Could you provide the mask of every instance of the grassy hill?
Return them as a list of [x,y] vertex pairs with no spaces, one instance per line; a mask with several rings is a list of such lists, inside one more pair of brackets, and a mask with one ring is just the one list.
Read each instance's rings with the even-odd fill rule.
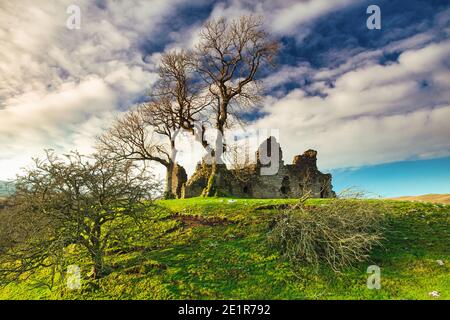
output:
[[425,194],[427,195],[413,196],[406,196],[394,198],[392,198],[393,200],[410,201],[428,202],[435,203],[439,203],[450,204],[450,194]]
[[[45,275],[42,270],[22,284],[12,284],[0,290],[0,299],[219,299],[430,299],[429,292],[440,291],[440,299],[450,299],[450,206],[439,204],[391,201],[392,209],[387,215],[386,239],[383,248],[377,248],[373,253],[370,260],[336,274],[327,267],[315,271],[309,267],[295,267],[280,257],[276,250],[269,248],[266,243],[267,230],[276,210],[273,205],[291,203],[295,200],[253,200],[217,198],[209,199],[194,198],[183,200],[166,200],[158,203],[169,211],[160,214],[148,227],[148,238],[146,242],[132,243],[127,250],[111,250],[107,257],[108,264],[112,266],[109,275],[95,283],[83,281],[83,289],[70,291],[64,286],[56,287],[51,290],[40,282]],[[367,288],[367,266],[375,264],[381,267],[381,290],[371,290]],[[88,266],[82,261],[77,261],[84,277],[89,271]],[[309,200],[309,205],[320,205],[326,203],[327,199]],[[436,260],[444,260],[444,266],[438,264]]]

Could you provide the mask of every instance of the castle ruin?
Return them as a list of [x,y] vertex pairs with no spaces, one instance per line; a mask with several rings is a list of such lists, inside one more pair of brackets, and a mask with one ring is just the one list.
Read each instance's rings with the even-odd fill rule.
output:
[[[217,165],[216,176],[212,190],[219,196],[227,196],[249,198],[298,198],[306,193],[315,198],[330,198],[335,197],[331,182],[332,178],[331,174],[324,174],[317,169],[317,152],[313,150],[308,150],[301,155],[295,156],[292,164],[284,164],[281,147],[274,137],[270,137],[260,145],[256,154],[256,163],[241,169],[229,169],[223,164]],[[181,197],[187,198],[200,196],[207,183],[211,170],[211,166],[203,162],[198,164],[195,173],[186,182],[178,180],[173,187],[183,185]],[[187,179],[183,176],[181,180]],[[278,149],[278,152],[271,152]],[[271,172],[273,168],[277,169]]]

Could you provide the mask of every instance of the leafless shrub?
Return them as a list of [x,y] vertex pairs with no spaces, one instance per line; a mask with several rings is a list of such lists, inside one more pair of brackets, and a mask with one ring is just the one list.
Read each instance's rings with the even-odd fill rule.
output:
[[276,218],[268,237],[269,243],[280,250],[283,256],[295,264],[308,264],[318,268],[320,264],[327,264],[336,272],[368,259],[371,249],[380,244],[383,237],[383,217],[388,207],[381,202],[361,199],[361,194],[357,193],[349,197],[332,199],[321,205],[305,205],[307,197],[303,197],[298,203],[288,209],[282,211],[280,215]]

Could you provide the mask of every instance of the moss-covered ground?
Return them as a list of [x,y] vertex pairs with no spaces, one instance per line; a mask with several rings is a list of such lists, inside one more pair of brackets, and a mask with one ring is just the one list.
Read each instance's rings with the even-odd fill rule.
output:
[[[82,290],[68,290],[64,284],[54,286],[51,290],[43,282],[49,272],[41,269],[23,282],[12,284],[0,289],[1,299],[450,299],[450,206],[437,204],[389,201],[390,209],[386,214],[386,231],[383,246],[374,250],[370,260],[338,273],[325,266],[316,271],[306,266],[294,266],[280,257],[276,250],[268,246],[266,240],[270,222],[277,211],[274,205],[292,203],[296,200],[274,200],[211,198],[195,198],[191,199],[157,201],[165,209],[148,223],[146,240],[135,242],[131,239],[127,250],[111,250],[105,260],[111,269],[105,277],[95,282],[87,280],[90,265],[85,261],[72,261],[82,268]],[[367,267],[373,264],[381,267],[381,290],[371,290],[367,288]],[[323,205],[326,199],[310,199],[307,205]],[[428,294],[437,290],[441,296],[433,298]],[[442,260],[444,265],[437,264],[437,260]]]

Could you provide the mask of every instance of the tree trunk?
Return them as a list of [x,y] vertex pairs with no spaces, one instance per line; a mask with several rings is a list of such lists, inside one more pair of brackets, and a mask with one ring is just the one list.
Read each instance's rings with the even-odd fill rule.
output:
[[104,267],[103,260],[103,256],[101,252],[98,252],[94,254],[90,256],[92,257],[93,263],[93,277],[94,279],[98,279],[102,277],[103,275]]
[[173,177],[174,163],[172,162],[171,161],[167,167],[166,165],[166,182],[164,196],[165,199],[171,199],[175,198],[175,195],[173,193]]
[[89,250],[90,252],[91,259],[93,263],[93,267],[92,271],[94,279],[98,279],[102,277],[104,269],[103,254],[100,241],[101,233],[101,228],[100,224],[99,224],[94,227],[94,235],[92,235],[90,239],[91,247]]
[[[221,162],[224,149],[225,148],[223,140],[223,134],[219,134],[216,138],[214,150],[211,151],[211,171],[208,178],[207,184],[202,193],[202,197],[210,197],[222,194],[216,184],[217,172],[217,165]],[[219,127],[219,132],[223,133],[222,132]]]
[[224,140],[224,129],[227,119],[227,115],[228,99],[221,102],[217,119],[216,127],[218,131],[215,142],[214,149],[211,153],[211,170],[206,187],[205,188],[202,193],[202,197],[209,197],[219,195],[221,195],[221,192],[216,184],[217,172],[217,165],[222,162],[222,156],[226,149],[226,146]]
[[202,197],[210,197],[215,196],[218,192],[218,191],[215,185],[215,182],[217,170],[217,162],[215,158],[216,157],[213,157],[211,165],[211,171],[208,178],[207,184],[202,192]]

